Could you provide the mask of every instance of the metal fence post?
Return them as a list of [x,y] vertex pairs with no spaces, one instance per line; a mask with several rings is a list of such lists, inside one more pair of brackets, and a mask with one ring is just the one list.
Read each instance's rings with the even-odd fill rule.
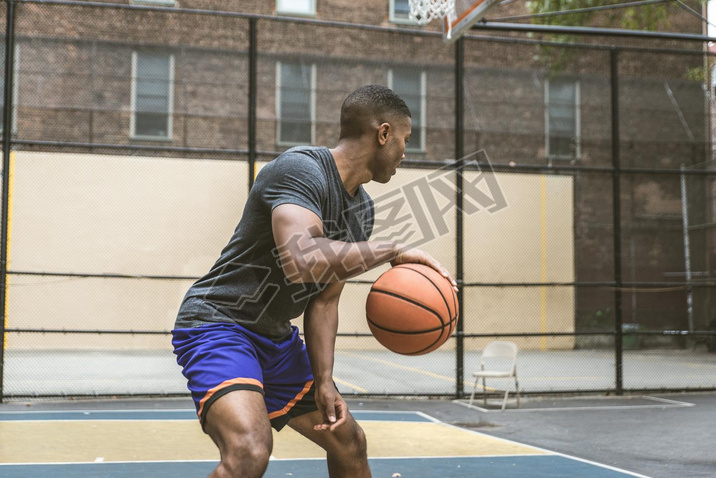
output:
[[6,305],[8,234],[9,192],[10,160],[12,135],[13,103],[14,52],[15,0],[7,0],[7,16],[5,46],[5,77],[3,123],[3,129],[2,133],[3,141],[2,200],[2,214],[1,218],[2,228],[0,236],[0,403],[2,403],[5,395],[4,382],[5,337],[6,333],[5,317],[7,312]]
[[623,379],[622,314],[622,270],[621,237],[620,158],[619,106],[618,47],[613,47],[610,52],[611,64],[611,120],[612,124],[611,135],[612,148],[613,208],[614,281],[615,285],[614,294],[615,356],[615,382],[617,395],[623,394]]
[[463,281],[464,277],[463,264],[463,194],[462,159],[464,155],[463,130],[464,94],[463,86],[464,70],[464,39],[460,38],[455,44],[455,155],[457,163],[456,174],[456,279],[459,285],[457,294],[458,302],[458,310],[456,358],[456,398],[461,398],[464,393],[463,379],[464,375],[464,328]]
[[256,149],[256,134],[257,118],[256,118],[257,104],[257,19],[253,17],[249,19],[249,54],[248,58],[249,62],[249,94],[248,117],[248,142],[249,190],[252,188],[255,176]]

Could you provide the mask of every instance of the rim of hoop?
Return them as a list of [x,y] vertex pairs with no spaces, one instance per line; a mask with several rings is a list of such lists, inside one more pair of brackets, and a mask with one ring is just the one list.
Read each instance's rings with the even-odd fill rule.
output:
[[440,19],[444,21],[446,30],[445,34],[447,39],[451,39],[452,29],[452,21],[457,17],[455,7],[455,0],[409,0],[410,13],[409,14],[409,19],[414,21],[419,25],[426,25],[436,19]]
[[436,19],[440,19],[448,17],[455,16],[455,0],[409,0],[410,14],[411,19],[418,21],[421,24],[426,24]]

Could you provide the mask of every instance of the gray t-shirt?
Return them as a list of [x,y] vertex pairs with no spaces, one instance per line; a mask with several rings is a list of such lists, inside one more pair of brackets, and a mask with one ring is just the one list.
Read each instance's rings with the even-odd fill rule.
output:
[[333,157],[326,147],[302,147],[291,148],[261,169],[249,194],[242,217],[231,239],[210,271],[189,289],[180,308],[175,327],[184,328],[219,322],[238,323],[250,330],[275,340],[286,337],[290,332],[290,321],[302,314],[310,298],[324,288],[321,284],[327,278],[317,278],[315,283],[294,284],[287,279],[281,267],[272,232],[271,213],[275,207],[287,203],[299,205],[316,213],[322,220],[325,237],[346,242],[368,241],[374,224],[374,204],[361,185],[354,197],[347,192],[340,177]]

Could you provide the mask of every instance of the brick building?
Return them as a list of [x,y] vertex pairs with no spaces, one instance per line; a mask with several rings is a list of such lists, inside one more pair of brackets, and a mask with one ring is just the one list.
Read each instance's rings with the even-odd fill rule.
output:
[[[407,21],[407,0],[296,0],[221,2],[206,0],[116,0],[123,5],[153,7],[149,10],[25,3],[18,4],[14,119],[16,150],[70,151],[186,157],[248,157],[249,19],[231,12],[263,15],[257,19],[257,147],[260,160],[269,160],[278,152],[297,144],[333,144],[338,136],[337,114],[345,94],[361,84],[382,82],[404,96],[413,113],[413,135],[407,155],[417,161],[442,161],[454,157],[454,47],[443,44],[436,25],[420,29]],[[596,44],[691,49],[688,53],[621,51],[619,57],[622,167],[672,169],[701,163],[708,157],[708,107],[702,84],[688,75],[704,63],[701,45],[660,41],[582,38],[587,46],[548,46],[479,32],[465,42],[465,153],[484,149],[494,164],[526,166],[565,165],[588,169],[560,173],[573,176],[573,202],[564,212],[574,216],[574,281],[607,283],[613,280],[612,173],[604,169],[612,165],[610,51]],[[623,275],[626,282],[654,282],[683,279],[684,259],[679,175],[629,174],[621,179]],[[624,318],[650,328],[687,328],[685,289],[656,294],[633,290],[624,296]],[[609,328],[614,291],[603,287],[576,287],[574,317],[577,329]],[[690,214],[696,223],[707,223],[706,186],[695,179],[689,188]],[[702,22],[682,10],[671,10],[669,30],[701,34]],[[693,270],[711,269],[707,241],[696,233],[691,239]],[[697,291],[697,326],[709,322],[709,289]],[[494,17],[526,12],[523,2],[513,2],[497,8]],[[333,22],[351,22],[362,26],[288,21],[285,16]]]

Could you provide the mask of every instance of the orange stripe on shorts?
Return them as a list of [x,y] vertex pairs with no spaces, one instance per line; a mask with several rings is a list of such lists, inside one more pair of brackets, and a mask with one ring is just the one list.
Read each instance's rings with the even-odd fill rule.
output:
[[308,392],[312,385],[314,381],[310,379],[306,384],[302,390],[282,409],[269,413],[269,420],[284,415],[290,411],[294,407],[296,403],[302,399],[304,395]]
[[255,379],[249,378],[235,378],[233,379],[227,380],[216,386],[207,391],[207,392],[200,402],[200,406],[198,411],[198,415],[201,419],[201,416],[205,402],[210,399],[213,394],[222,389],[235,384],[248,384],[255,385],[263,389],[263,384],[259,381]]

